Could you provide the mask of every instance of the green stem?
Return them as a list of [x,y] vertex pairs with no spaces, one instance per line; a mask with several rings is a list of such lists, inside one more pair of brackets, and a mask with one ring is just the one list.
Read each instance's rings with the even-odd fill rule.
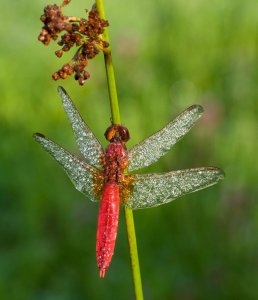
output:
[[125,214],[127,230],[128,239],[130,251],[131,265],[133,276],[134,287],[135,295],[136,300],[143,300],[143,294],[141,278],[140,268],[138,256],[137,244],[135,230],[134,222],[133,213],[131,209],[125,207]]
[[[138,254],[136,238],[134,223],[133,213],[131,209],[125,207],[125,213],[127,232],[130,254],[131,262],[131,266],[133,278],[135,295],[136,300],[143,300],[143,295]],[[114,70],[113,66],[112,61],[110,46],[105,50],[104,55],[109,94],[110,103],[112,120],[112,124],[121,124],[120,118],[119,107],[116,86]],[[100,18],[105,19],[104,5],[102,0],[96,0],[96,4],[97,8]],[[108,30],[105,28],[103,35],[103,39],[109,43],[110,45],[108,33]]]
[[[112,121],[113,124],[119,124],[121,123],[120,116],[118,100],[117,94],[115,77],[111,53],[110,46],[109,47],[105,49],[104,54],[106,73],[108,84],[109,95],[111,111]],[[100,18],[105,19],[105,15],[103,1],[101,0],[96,0],[96,4],[97,8]],[[107,28],[105,28],[104,31],[103,36],[103,40],[109,43],[109,46],[110,44],[109,37]]]

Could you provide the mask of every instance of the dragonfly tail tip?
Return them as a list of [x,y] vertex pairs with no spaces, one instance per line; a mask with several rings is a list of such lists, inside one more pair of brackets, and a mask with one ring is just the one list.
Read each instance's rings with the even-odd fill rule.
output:
[[106,269],[100,269],[100,273],[99,271],[100,278],[104,278]]

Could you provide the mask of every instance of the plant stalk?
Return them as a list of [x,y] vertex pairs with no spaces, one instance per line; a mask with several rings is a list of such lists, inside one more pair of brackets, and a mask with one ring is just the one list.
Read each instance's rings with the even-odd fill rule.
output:
[[[109,47],[104,50],[104,57],[108,87],[110,104],[112,121],[113,124],[119,124],[121,123],[120,116],[119,106],[117,94],[115,77],[111,54],[109,37],[107,28],[104,28],[103,39],[105,41],[109,43]],[[99,15],[101,19],[106,19],[105,16],[103,1],[101,0],[96,0],[96,5]]]
[[[129,248],[130,252],[131,266],[133,278],[135,297],[136,300],[143,300],[143,295],[141,277],[138,255],[137,244],[135,230],[134,222],[133,213],[131,209],[125,207],[125,215]],[[120,124],[121,122],[119,108],[114,70],[110,48],[110,44],[107,27],[106,29],[105,27],[103,35],[103,40],[109,43],[109,47],[104,51],[104,56],[105,64],[109,95],[111,111],[112,121],[113,124]],[[105,19],[104,5],[102,0],[96,0],[96,5],[100,18]]]

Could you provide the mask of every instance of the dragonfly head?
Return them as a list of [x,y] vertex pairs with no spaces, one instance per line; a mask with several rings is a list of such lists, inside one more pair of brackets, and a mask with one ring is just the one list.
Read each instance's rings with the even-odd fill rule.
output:
[[127,128],[123,126],[119,125],[110,125],[112,126],[108,127],[105,133],[105,135],[106,139],[110,142],[121,142],[126,143],[130,138],[129,132]]

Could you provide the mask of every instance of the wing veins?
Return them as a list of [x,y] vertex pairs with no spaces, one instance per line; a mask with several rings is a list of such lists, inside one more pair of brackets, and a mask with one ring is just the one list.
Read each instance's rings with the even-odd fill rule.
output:
[[195,123],[200,117],[203,111],[202,107],[198,105],[193,105],[187,109],[163,128],[132,148],[128,153],[129,158],[129,162],[128,171],[136,170],[150,165],[158,160],[162,156],[168,152],[174,144],[178,141],[193,127]]
[[171,201],[182,196],[205,188],[215,184],[219,181],[224,178],[224,173],[221,169],[212,167],[206,167],[202,168],[189,169],[174,171],[162,174],[148,174],[144,175],[136,174],[133,175],[135,179],[132,188],[132,192],[129,198],[125,203],[126,206],[135,209],[154,207]]
[[95,167],[100,168],[101,167],[100,160],[103,153],[103,149],[100,143],[93,133],[84,121],[81,116],[79,112],[66,92],[62,87],[58,87],[58,91],[62,99],[62,103],[75,136],[77,145],[78,145],[80,151],[88,163]]
[[35,140],[61,165],[66,172],[68,176],[71,180],[77,190],[84,194],[92,201],[97,201],[96,194],[94,191],[94,187],[96,178],[101,179],[102,176],[99,170],[92,166],[81,160],[77,157],[70,153],[54,142],[43,135],[38,133],[34,135]]

